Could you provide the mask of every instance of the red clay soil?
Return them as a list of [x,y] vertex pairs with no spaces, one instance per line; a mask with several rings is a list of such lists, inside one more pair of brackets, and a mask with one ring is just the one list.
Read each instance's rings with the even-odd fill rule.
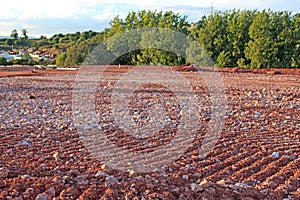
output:
[[17,66],[15,67],[4,67],[0,68],[0,77],[6,77],[25,76],[37,76],[53,74],[77,74],[77,71],[63,70],[37,70],[33,68],[35,67],[29,66]]
[[[16,67],[4,67],[0,68],[0,77],[26,76],[37,76],[53,74],[77,74],[77,71],[63,70],[35,70],[34,67],[30,66],[18,66]],[[300,75],[300,69],[296,68],[276,69],[278,68],[264,69],[255,69],[235,68],[214,68],[220,72],[229,73],[252,73],[265,74],[269,74],[296,75]],[[126,72],[131,69],[132,69],[133,66],[123,65],[120,66],[116,65],[111,65],[109,66],[108,66],[106,71],[111,72],[120,72],[118,73]],[[197,69],[194,65],[188,64],[183,64],[185,65],[171,67],[175,70],[182,72],[192,72],[197,71]],[[210,67],[205,67],[200,69],[210,70],[214,69]]]
[[[190,81],[200,107],[200,119],[201,127],[197,127],[198,134],[185,153],[158,171],[143,173],[119,171],[108,167],[104,161],[96,158],[89,150],[78,132],[79,128],[74,125],[72,107],[72,95],[74,82],[77,72],[67,71],[54,71],[38,70],[36,74],[29,69],[16,71],[0,71],[0,148],[0,199],[34,199],[38,200],[55,199],[65,200],[72,199],[167,199],[247,200],[264,199],[270,200],[300,199],[300,123],[299,119],[300,105],[300,81],[299,70],[293,71],[294,75],[250,73],[226,73],[231,70],[221,72],[226,98],[226,108],[225,125],[218,142],[206,157],[199,157],[198,147],[200,149],[209,121],[213,119],[210,113],[210,96],[203,80],[194,72],[182,72]],[[111,66],[106,72],[97,90],[95,111],[99,116],[98,122],[109,139],[117,146],[136,152],[154,151],[167,143],[177,134],[176,129],[169,129],[144,141],[122,131],[110,117],[112,112],[111,99],[117,79],[133,67],[127,66]],[[147,123],[147,107],[144,103],[152,104],[159,103],[161,98],[165,99],[165,110],[173,123],[181,123],[180,110],[175,101],[167,103],[175,95],[156,85],[148,85],[131,94],[136,97],[131,99],[131,119],[138,123]]]
[[235,73],[251,73],[268,74],[275,74],[292,75],[300,75],[300,69],[298,68],[287,68],[283,69],[275,68],[265,69],[261,69],[253,68],[255,69],[237,68],[218,68],[218,71],[222,72]]

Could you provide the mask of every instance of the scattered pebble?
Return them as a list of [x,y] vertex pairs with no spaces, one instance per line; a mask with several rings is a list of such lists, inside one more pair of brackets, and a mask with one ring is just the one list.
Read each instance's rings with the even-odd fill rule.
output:
[[280,156],[278,152],[274,152],[270,155],[276,158],[279,158]]
[[106,173],[102,171],[98,171],[95,175],[95,177],[104,176],[105,177],[109,177],[109,174]]
[[21,141],[17,143],[20,145],[30,145],[30,143],[26,141]]
[[20,177],[23,179],[27,179],[31,178],[31,176],[27,174],[23,175]]
[[189,176],[188,175],[184,175],[181,177],[185,180],[189,180]]
[[200,185],[195,183],[191,183],[191,190],[195,192],[202,191],[204,190]]
[[107,178],[106,176],[105,182],[105,186],[108,187],[113,184],[116,183],[118,183],[119,182],[117,178],[113,176],[108,176]]
[[1,167],[0,170],[0,178],[4,178],[8,177],[9,171],[6,167]]
[[34,199],[37,200],[48,200],[48,195],[43,193],[42,194],[38,194],[38,196]]

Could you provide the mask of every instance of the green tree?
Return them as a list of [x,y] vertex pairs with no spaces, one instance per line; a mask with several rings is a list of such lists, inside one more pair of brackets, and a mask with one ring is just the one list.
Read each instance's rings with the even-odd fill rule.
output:
[[11,37],[15,39],[15,40],[18,39],[18,33],[16,29],[14,29],[11,33]]
[[219,54],[217,62],[219,66],[225,67],[223,66],[232,67],[239,66],[244,67],[251,61],[245,58],[245,49],[250,39],[249,32],[249,28],[252,23],[254,15],[257,11],[256,10],[252,11],[247,11],[233,10],[229,12],[229,16],[230,15],[227,28],[228,29],[228,33],[227,37],[228,43],[226,46],[227,48]]
[[13,45],[13,40],[11,39],[6,39],[5,42],[6,45]]
[[23,59],[27,61],[31,60],[31,57],[29,53],[27,52],[26,51],[23,55]]
[[246,58],[251,60],[249,66],[253,68],[269,68],[273,67],[277,68],[288,67],[293,67],[293,60],[295,53],[296,49],[295,30],[293,27],[293,23],[291,13],[287,12],[288,11],[273,12],[269,10],[267,11],[264,10],[256,15],[249,29],[249,34],[251,39],[248,44],[248,46],[245,51]]
[[[110,39],[108,43],[108,47],[110,50],[114,49],[119,56],[118,49],[124,53],[124,49],[131,49],[126,46],[132,43],[137,45],[140,41],[143,46],[149,48],[137,49],[119,57],[116,61],[116,63],[139,64],[152,64],[175,65],[180,65],[186,61],[173,53],[169,52],[160,49],[150,48],[156,45],[150,45],[149,43],[153,42],[157,39],[156,46],[166,46],[165,44],[171,39],[165,35],[161,31],[160,38],[155,38],[145,35],[141,31],[141,34],[128,35],[124,34],[117,37]],[[123,20],[118,17],[116,17],[110,22],[111,28],[108,32],[107,37],[110,37],[117,34],[123,33],[129,30],[143,28],[151,27],[162,28],[166,28],[181,32],[187,34],[189,25],[187,21],[185,16],[183,17],[170,11],[165,12],[149,11],[142,10],[138,12],[130,12],[124,20]],[[173,47],[169,46],[169,49],[174,48],[176,45]],[[125,38],[128,40],[124,43]],[[152,33],[155,35],[158,33]],[[172,45],[169,42],[168,45]],[[123,40],[124,35],[126,36]]]
[[65,61],[67,56],[66,53],[63,53],[59,55],[56,60],[56,65],[59,66],[65,66]]
[[27,36],[28,32],[26,29],[22,29],[21,31],[23,36],[24,36],[25,39],[28,39],[28,34]]
[[3,66],[7,65],[7,61],[4,57],[0,57],[0,65],[5,65]]
[[192,31],[192,35],[196,38],[194,38],[209,54],[216,63],[218,57],[222,51],[227,51],[226,49],[228,44],[228,40],[227,38],[228,32],[227,28],[228,24],[228,14],[227,12],[225,17],[221,12],[218,12],[213,15],[207,16],[209,17],[204,16],[201,21],[197,22],[200,24]]
[[188,63],[192,63],[197,65],[200,66],[214,66],[214,63],[207,51],[197,43],[195,42],[191,42],[189,47],[186,49],[186,53],[187,59],[186,57]]
[[[256,68],[285,67],[300,67],[300,33],[299,29],[300,25],[299,13],[291,17],[291,13],[285,11],[275,12],[268,10],[259,11],[255,10],[231,10],[223,12],[217,12],[211,15],[202,17],[198,22],[190,25],[185,18],[171,11],[164,12],[160,11],[149,11],[143,10],[138,12],[131,12],[123,19],[116,17],[110,22],[110,27],[99,33],[91,31],[65,35],[57,34],[50,38],[51,44],[62,43],[66,47],[70,46],[67,50],[63,58],[59,63],[66,65],[77,65],[84,61],[91,52],[94,47],[101,42],[108,42],[99,47],[99,51],[107,53],[112,50],[118,58],[113,63],[141,65],[142,64],[180,65],[186,61],[179,55],[187,55],[187,62],[202,63],[206,65],[212,65],[212,60],[220,67],[233,67],[238,66]],[[174,35],[167,34],[158,29],[151,32],[142,30],[147,27],[165,28],[174,30],[188,35],[200,44],[201,48],[191,45],[187,49],[171,39]],[[102,60],[96,54],[90,57],[89,63],[107,63]],[[171,49],[181,53],[180,54],[165,51],[164,49]],[[129,34],[132,29],[141,31],[137,34]],[[129,45],[137,45],[137,49],[133,47]],[[125,55],[121,55],[122,52],[127,52]]]
[[286,11],[282,11],[274,13],[273,13],[272,17],[271,26],[273,34],[273,45],[274,45],[273,49],[277,49],[277,53],[276,58],[274,65],[274,67],[291,67],[292,65],[292,61],[293,53],[295,49],[294,38],[294,34],[291,17],[291,13],[290,13]]
[[223,51],[219,54],[219,55],[217,59],[217,63],[218,67],[227,67],[234,66],[231,55],[230,54],[227,50],[227,52]]
[[250,65],[251,68],[269,68],[273,66],[273,64],[276,60],[276,56],[278,52],[278,49],[274,49],[273,46],[273,33],[270,24],[271,22],[270,13],[265,10],[256,15],[253,20],[253,22],[250,27],[249,30],[249,34],[251,39],[248,44],[248,47],[246,48],[245,53],[247,59],[251,60]]
[[292,59],[291,63],[292,67],[296,67],[300,68],[300,13],[297,13],[297,14],[293,16],[292,21],[293,30],[294,46],[294,50],[293,52]]
[[98,44],[104,41],[104,33],[101,33],[96,36],[82,42],[77,43],[72,46],[69,47],[65,53],[60,59],[59,57],[59,61],[58,65],[61,66],[76,66],[82,64],[82,63],[91,52],[91,50],[95,48]]

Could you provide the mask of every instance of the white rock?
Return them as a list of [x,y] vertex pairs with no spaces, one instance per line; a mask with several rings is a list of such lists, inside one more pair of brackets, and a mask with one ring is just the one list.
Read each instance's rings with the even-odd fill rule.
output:
[[56,160],[60,159],[59,158],[59,152],[57,151],[53,154],[53,158]]
[[181,177],[185,180],[188,180],[189,179],[188,175],[184,175]]
[[20,145],[30,145],[30,143],[26,141],[21,141],[17,143]]
[[131,176],[134,175],[135,171],[134,170],[130,170],[129,173]]
[[49,198],[51,198],[55,197],[55,191],[54,187],[52,187],[50,188],[42,194],[46,194]]
[[27,174],[26,175],[22,175],[21,178],[23,179],[27,179],[31,178],[31,176]]
[[224,179],[220,179],[222,180],[217,181],[217,184],[221,186],[225,186],[226,184],[225,180]]
[[203,191],[203,189],[200,185],[195,183],[191,183],[191,190],[195,192],[199,191]]
[[119,182],[118,179],[113,176],[108,176],[107,178],[106,176],[105,183],[106,188],[107,187],[114,183],[118,183]]
[[247,185],[249,184],[243,183],[236,183],[235,185],[240,188],[249,188],[252,186]]
[[209,182],[205,179],[198,184],[201,186],[205,185]]
[[106,173],[102,171],[98,171],[95,175],[95,177],[103,176],[108,177],[110,176]]
[[37,200],[48,200],[48,195],[43,193],[44,194],[40,194],[34,199]]
[[279,158],[280,156],[278,152],[274,152],[270,155],[276,158]]

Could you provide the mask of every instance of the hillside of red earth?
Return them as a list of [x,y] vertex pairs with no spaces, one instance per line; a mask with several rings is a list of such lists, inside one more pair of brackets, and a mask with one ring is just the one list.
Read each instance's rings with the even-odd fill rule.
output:
[[[201,157],[198,150],[201,146],[209,124],[213,117],[210,113],[210,94],[202,76],[185,66],[183,70],[176,68],[190,84],[199,105],[199,126],[195,137],[184,153],[172,162],[166,164],[159,170],[144,172],[120,170],[108,167],[107,163],[94,155],[83,140],[79,132],[81,128],[76,125],[73,119],[73,89],[78,71],[38,70],[28,67],[0,69],[0,199],[37,200],[55,199],[59,200],[82,199],[153,199],[246,200],[264,199],[269,200],[300,200],[300,78],[299,69],[281,69],[244,71],[240,69],[220,69],[226,102],[225,107],[226,111],[224,128],[220,131],[220,138],[207,155]],[[164,118],[166,124],[170,123],[175,126],[144,140],[122,130],[112,116],[113,110],[112,105],[114,89],[123,76],[127,74],[133,66],[110,66],[104,73],[95,91],[95,112],[98,116],[97,123],[112,144],[132,152],[145,153],[158,150],[176,137],[178,124],[183,123],[180,108],[173,92],[156,84],[149,84],[134,91],[129,105],[131,109],[129,119],[138,124],[144,124],[148,122],[149,109],[156,104],[162,105],[170,118]],[[182,92],[180,85],[171,90]],[[155,80],[155,71],[149,76]],[[93,144],[96,150],[98,144]]]

